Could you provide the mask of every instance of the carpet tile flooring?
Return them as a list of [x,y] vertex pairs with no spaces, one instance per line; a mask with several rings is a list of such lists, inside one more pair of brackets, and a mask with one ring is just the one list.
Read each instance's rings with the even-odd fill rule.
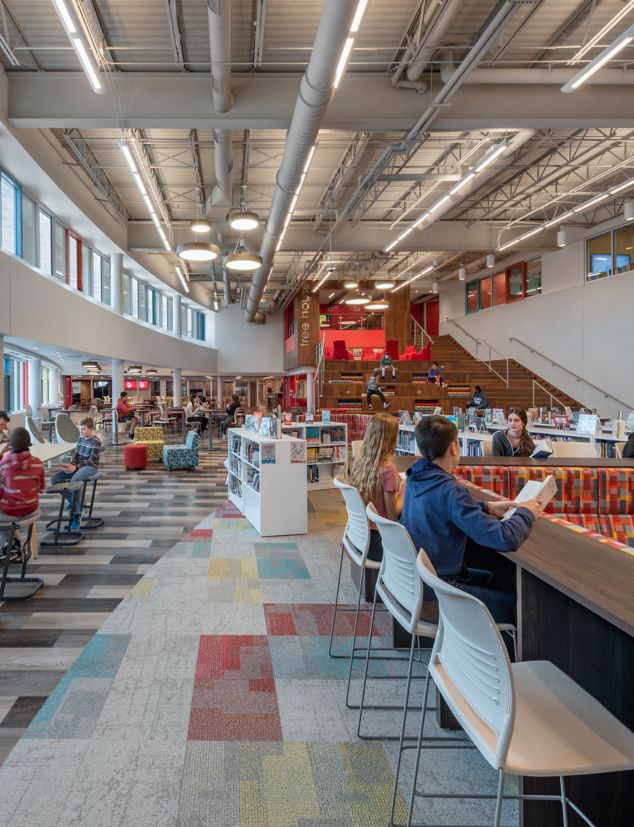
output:
[[[15,745],[0,769],[0,826],[23,827],[380,827],[388,823],[396,758],[394,742],[357,738],[357,713],[345,706],[348,660],[329,658],[328,645],[345,512],[336,491],[313,492],[309,497],[309,534],[265,541],[226,501],[221,455],[209,457],[197,474],[167,475],[158,468],[130,478],[113,468],[100,494],[100,511],[111,511],[105,526],[90,536],[108,542],[41,556],[34,567],[51,578],[39,596],[16,610],[16,604],[0,606],[0,692],[0,716]],[[495,792],[496,776],[474,750],[454,750],[426,752],[419,781],[440,792]],[[492,823],[491,801],[434,801],[414,814],[420,823],[485,825]],[[397,703],[403,696],[403,661],[376,658],[371,665],[372,680],[368,684],[368,703]],[[399,712],[368,710],[363,725],[376,735],[395,735],[400,725]],[[347,651],[351,644],[353,614],[343,612],[336,626],[336,651]],[[404,758],[403,789],[397,797],[397,820],[405,816],[404,792],[412,782],[412,752]],[[391,621],[380,613],[376,619],[377,646],[390,644]],[[345,568],[341,598],[349,607],[357,592]],[[117,505],[124,483],[140,506],[125,511]],[[412,703],[421,703],[423,664],[416,664]],[[362,659],[355,661],[352,701],[359,699]],[[517,808],[505,804],[503,825],[517,825]],[[360,646],[370,630],[367,614],[360,622]],[[406,731],[414,733],[420,717],[412,710]]]

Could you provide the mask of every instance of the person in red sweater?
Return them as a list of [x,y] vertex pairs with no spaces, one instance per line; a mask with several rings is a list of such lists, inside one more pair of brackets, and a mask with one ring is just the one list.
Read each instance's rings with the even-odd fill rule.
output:
[[[39,494],[45,490],[45,475],[42,461],[32,456],[29,449],[31,445],[30,435],[25,428],[16,428],[9,436],[10,451],[3,456],[0,462],[0,521],[8,522],[13,517],[23,517],[36,511],[39,505]],[[0,550],[4,549],[7,539],[6,532],[0,532]]]
[[133,439],[136,426],[137,426],[139,421],[135,414],[135,410],[127,404],[127,392],[123,391],[120,395],[120,397],[116,404],[117,417],[119,422],[129,422],[129,438]]

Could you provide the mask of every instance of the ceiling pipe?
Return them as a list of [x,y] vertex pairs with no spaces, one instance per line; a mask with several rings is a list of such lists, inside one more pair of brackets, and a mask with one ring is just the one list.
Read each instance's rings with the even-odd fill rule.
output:
[[[231,82],[231,0],[208,0],[208,18],[211,64],[212,94],[212,107],[221,114],[229,111],[232,105]],[[232,206],[232,183],[231,174],[233,163],[232,157],[231,130],[214,130],[214,164],[216,183],[207,212],[212,205]]]
[[231,290],[230,275],[226,268],[223,268],[223,280],[224,298],[223,302],[225,307],[229,307],[232,302],[232,295]]
[[[475,69],[465,81],[466,84],[493,85],[562,85],[569,81],[575,72],[568,68],[544,68],[521,69],[483,68]],[[604,68],[592,78],[592,85],[629,85],[634,84],[634,72],[616,68]],[[449,63],[440,66],[440,77],[443,82],[447,81],[455,70],[456,66]]]
[[244,316],[247,322],[259,321],[258,307],[272,267],[276,246],[304,167],[317,137],[328,104],[333,95],[336,70],[346,42],[359,0],[324,0],[321,14],[309,63],[301,80],[299,93],[286,139],[284,154],[276,178],[275,188],[260,250],[263,264],[253,275]]
[[412,57],[407,69],[407,77],[410,82],[418,82],[432,59],[435,52],[442,47],[444,38],[455,21],[464,5],[463,0],[446,0],[445,4],[436,15],[429,28],[424,34],[422,39]]
[[[411,62],[415,48],[414,44],[420,42],[420,34],[422,29],[430,25],[437,10],[446,0],[433,0],[429,3],[424,0],[422,1],[417,12],[418,16],[418,21],[415,34],[410,34],[412,27],[411,23],[402,39],[408,44],[397,66],[392,75],[391,82],[395,88],[416,88],[418,92],[423,92],[427,90],[427,83],[423,81],[413,82],[406,80],[402,80],[402,76]],[[413,19],[416,20],[416,14]]]

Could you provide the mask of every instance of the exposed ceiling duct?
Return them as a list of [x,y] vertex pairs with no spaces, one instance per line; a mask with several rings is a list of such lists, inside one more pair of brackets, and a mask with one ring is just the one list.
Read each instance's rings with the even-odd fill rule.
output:
[[300,181],[301,175],[315,142],[328,104],[333,94],[337,68],[346,44],[359,0],[325,0],[309,62],[300,84],[300,88],[287,136],[284,153],[276,178],[276,184],[260,250],[264,264],[254,273],[244,316],[248,323],[256,321],[259,305],[273,262],[277,241],[283,229],[285,219]]
[[436,51],[443,46],[443,40],[454,23],[458,15],[464,6],[463,0],[445,0],[444,4],[431,21],[428,30],[424,32],[417,46],[413,50],[407,66],[407,77],[410,82],[418,82],[421,78]]
[[[570,80],[574,75],[574,70],[567,68],[491,68],[477,68],[464,82],[468,84],[483,85],[554,85],[559,86]],[[604,68],[591,80],[594,85],[629,85],[634,84],[634,72],[625,68]],[[454,71],[456,67],[450,64],[444,64],[440,70],[441,81],[446,82]]]
[[[231,0],[208,0],[208,14],[211,66],[212,90],[212,106],[219,113],[226,113],[232,107],[231,83]],[[230,130],[214,130],[214,162],[216,185],[211,197],[211,204],[207,204],[207,213],[214,206],[230,207],[232,203],[232,181],[231,174],[233,163]]]
[[232,302],[232,298],[230,278],[230,273],[224,267],[223,270],[224,305],[224,306],[229,307]]

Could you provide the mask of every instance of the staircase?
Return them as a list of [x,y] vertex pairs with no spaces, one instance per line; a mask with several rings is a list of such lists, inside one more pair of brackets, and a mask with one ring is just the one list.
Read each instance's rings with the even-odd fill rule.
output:
[[[488,364],[476,359],[451,336],[433,336],[432,352],[433,360],[438,362],[448,387],[442,388],[425,381],[431,361],[397,361],[398,375],[397,381],[386,380],[380,383],[393,412],[401,409],[426,413],[432,412],[434,407],[441,406],[445,413],[450,413],[455,405],[464,409],[475,385],[480,385],[486,394],[491,407],[505,408],[516,407],[528,408],[533,406],[533,382],[538,382],[540,387],[535,386],[534,406],[551,406],[550,393],[556,400],[554,406],[566,405],[579,408],[580,403],[513,360],[508,360],[508,388],[505,381],[507,368],[506,360],[492,361],[490,370]],[[333,410],[354,412],[367,410],[365,395],[368,376],[379,365],[377,361],[357,360],[324,362],[320,407]],[[375,410],[383,409],[377,396],[373,400]]]

